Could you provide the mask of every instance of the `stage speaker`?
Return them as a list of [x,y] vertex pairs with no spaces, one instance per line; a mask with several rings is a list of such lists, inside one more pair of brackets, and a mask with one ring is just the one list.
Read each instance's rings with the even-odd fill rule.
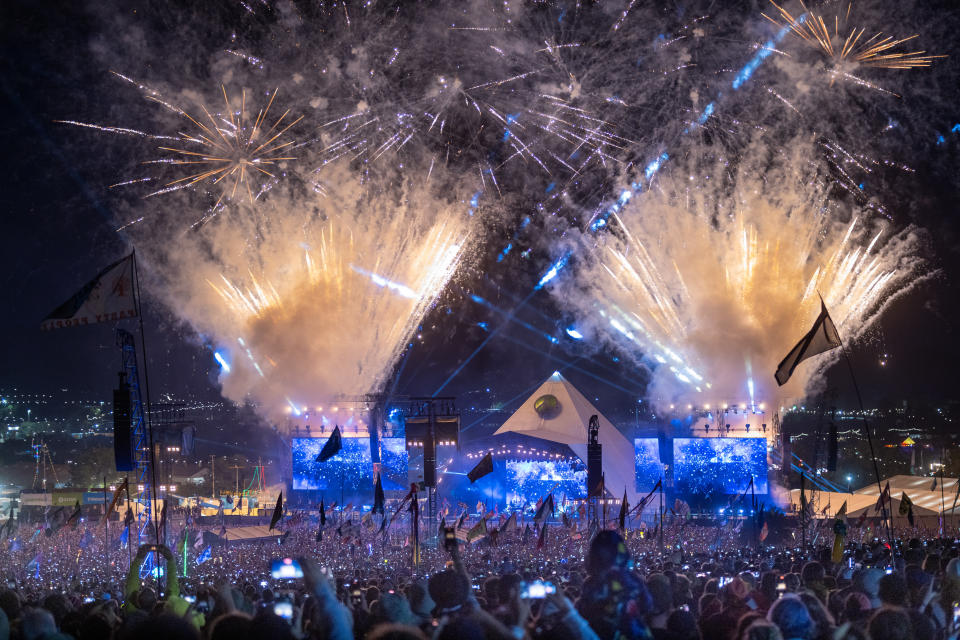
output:
[[[602,445],[598,443],[589,443],[587,447],[587,482],[588,496],[594,496],[597,492],[603,478],[602,463]],[[598,497],[604,497],[602,494]]]
[[119,386],[114,390],[113,399],[114,445],[116,471],[133,471],[136,466],[134,456],[132,437],[132,413],[130,387],[121,379]]

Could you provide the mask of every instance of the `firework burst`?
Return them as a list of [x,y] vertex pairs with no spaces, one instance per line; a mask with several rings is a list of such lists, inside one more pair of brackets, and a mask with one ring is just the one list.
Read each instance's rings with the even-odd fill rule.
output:
[[246,106],[246,92],[242,90],[239,109],[232,108],[225,86],[221,86],[224,101],[226,117],[215,118],[206,107],[201,107],[209,125],[181,110],[177,111],[197,128],[193,133],[180,132],[178,140],[190,149],[164,146],[158,148],[173,155],[166,161],[175,166],[183,166],[198,170],[191,174],[171,181],[165,187],[172,188],[182,184],[191,186],[203,181],[210,181],[214,186],[222,182],[231,187],[223,189],[214,209],[218,206],[224,197],[235,198],[239,186],[244,185],[250,203],[254,201],[251,183],[257,173],[274,180],[276,176],[267,169],[285,161],[296,160],[294,156],[284,155],[296,141],[284,139],[284,135],[303,118],[289,118],[289,109],[269,125],[270,111],[279,90],[274,90],[265,107],[261,108],[252,123],[244,121]]
[[811,171],[804,157],[811,152],[806,144],[798,144],[779,158],[754,149],[762,158],[747,159],[733,172],[728,158],[679,176],[665,177],[656,187],[635,198],[611,219],[611,233],[586,241],[581,248],[582,265],[575,277],[553,287],[558,297],[577,311],[579,327],[591,328],[598,337],[653,365],[653,396],[661,403],[747,402],[776,399],[778,393],[802,397],[818,368],[810,366],[782,392],[774,391],[771,375],[784,351],[818,311],[821,294],[845,340],[860,337],[891,297],[909,287],[923,268],[911,230],[895,234],[827,198],[832,182]]
[[837,67],[851,63],[861,66],[900,70],[928,67],[936,60],[947,56],[929,54],[925,51],[901,51],[900,46],[917,38],[918,34],[898,39],[879,32],[867,37],[865,28],[854,26],[848,28],[847,24],[852,10],[851,2],[842,16],[834,14],[833,21],[809,10],[804,3],[800,0],[805,15],[795,18],[787,9],[769,0],[779,14],[773,17],[761,14],[780,28],[788,27],[794,35],[818,50]]

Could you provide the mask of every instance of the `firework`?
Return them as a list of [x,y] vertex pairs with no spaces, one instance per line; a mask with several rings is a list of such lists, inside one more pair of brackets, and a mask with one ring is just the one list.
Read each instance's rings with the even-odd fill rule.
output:
[[221,86],[226,117],[220,116],[219,121],[203,106],[203,112],[209,125],[179,109],[180,114],[197,128],[193,133],[180,132],[178,140],[187,148],[161,146],[159,149],[173,155],[168,162],[175,166],[184,166],[198,171],[166,183],[167,188],[182,184],[190,186],[206,180],[216,185],[223,181],[229,184],[232,178],[232,187],[223,190],[215,206],[219,205],[224,197],[234,198],[240,185],[244,186],[251,204],[255,198],[250,186],[255,172],[272,179],[277,177],[266,168],[297,158],[283,154],[296,142],[283,138],[288,131],[302,120],[302,116],[288,119],[290,112],[286,111],[270,124],[270,111],[278,91],[272,93],[265,107],[261,108],[253,122],[244,122],[246,107],[246,92],[242,91],[239,110],[232,107],[225,88]]
[[[810,149],[800,143],[782,158],[745,160],[731,176],[725,170],[726,160],[679,177],[664,177],[655,189],[634,198],[611,218],[611,232],[582,246],[583,265],[572,279],[561,279],[552,290],[578,312],[578,329],[591,328],[596,335],[653,367],[652,397],[662,403],[749,402],[778,397],[771,374],[787,349],[818,312],[821,295],[845,340],[861,337],[894,293],[905,289],[923,268],[916,256],[916,237],[909,231],[896,234],[827,200],[830,182],[811,174],[803,157]],[[807,366],[781,393],[800,397],[819,371],[816,365]]]
[[311,192],[290,197],[274,192],[257,206],[260,216],[222,218],[181,239],[164,253],[165,273],[170,279],[169,303],[189,323],[216,344],[229,369],[222,377],[224,395],[235,400],[256,399],[264,414],[276,418],[283,407],[320,404],[339,394],[353,395],[379,391],[414,334],[425,313],[456,272],[472,242],[473,220],[461,203],[444,199],[395,175],[388,185],[373,179],[365,183],[343,163],[327,168],[329,179],[322,194]]
[[898,39],[879,32],[867,37],[865,28],[854,26],[848,29],[847,25],[852,9],[851,2],[842,16],[836,15],[830,20],[808,10],[805,4],[800,0],[804,13],[802,18],[794,17],[783,7],[770,0],[771,4],[777,9],[778,17],[761,14],[780,28],[787,27],[796,36],[809,45],[821,51],[823,55],[838,66],[848,62],[870,67],[903,70],[930,66],[935,60],[946,56],[929,54],[925,51],[904,51],[898,49],[903,45],[917,38],[917,34]]

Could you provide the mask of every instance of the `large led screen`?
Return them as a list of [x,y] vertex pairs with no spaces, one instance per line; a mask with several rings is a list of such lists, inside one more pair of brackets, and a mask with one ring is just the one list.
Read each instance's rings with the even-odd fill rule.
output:
[[634,439],[635,453],[636,491],[642,493],[649,492],[664,475],[664,465],[660,462],[659,443],[658,438],[638,438]]
[[748,487],[752,477],[754,481],[754,492],[760,494],[767,493],[767,450],[765,438],[674,438],[674,489],[682,494],[697,495],[708,495],[716,493],[734,494],[744,492]]
[[[569,499],[581,499],[586,497],[587,468],[579,458],[559,460],[507,460],[504,465],[503,480],[506,501],[509,505],[518,506],[525,504],[534,504],[541,498],[552,492],[557,503],[565,496]],[[495,473],[500,465],[495,463]]]
[[294,490],[306,490],[329,491],[339,494],[342,490],[344,496],[372,495],[373,477],[369,437],[348,438],[343,437],[341,452],[324,462],[317,462],[316,458],[327,440],[326,438],[293,438],[292,443],[292,469]]
[[394,491],[409,490],[408,473],[408,454],[406,447],[405,438],[381,438],[381,480],[385,491]]

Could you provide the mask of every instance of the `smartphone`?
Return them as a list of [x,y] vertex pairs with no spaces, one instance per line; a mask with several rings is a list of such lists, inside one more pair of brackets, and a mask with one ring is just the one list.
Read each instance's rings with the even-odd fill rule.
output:
[[273,608],[274,614],[288,621],[292,619],[293,615],[293,606],[291,602],[283,601],[279,601],[275,603]]
[[521,590],[521,598],[528,599],[543,599],[548,595],[556,593],[556,588],[551,582],[539,581],[535,581],[530,583],[523,583]]
[[291,558],[286,558],[280,559],[278,558],[273,560],[271,570],[272,579],[298,579],[303,578],[303,573],[302,568],[299,562]]
[[195,603],[196,601],[196,597],[191,595],[184,595],[183,598],[186,601],[190,603]]
[[848,558],[848,568],[853,569],[854,567],[854,560],[852,556]]
[[356,587],[351,590],[350,595],[351,603],[355,606],[360,604],[362,599],[362,592],[360,588]]
[[454,548],[457,544],[457,542],[454,528],[450,527],[445,527],[444,532],[444,548],[448,551]]
[[719,578],[719,585],[717,585],[721,588],[732,581],[733,578],[728,576],[724,576]]
[[82,601],[85,603],[90,603],[94,602],[95,599],[92,597],[87,597]]
[[888,575],[893,573],[893,567],[889,566],[888,565],[885,569],[885,574],[889,574]]

